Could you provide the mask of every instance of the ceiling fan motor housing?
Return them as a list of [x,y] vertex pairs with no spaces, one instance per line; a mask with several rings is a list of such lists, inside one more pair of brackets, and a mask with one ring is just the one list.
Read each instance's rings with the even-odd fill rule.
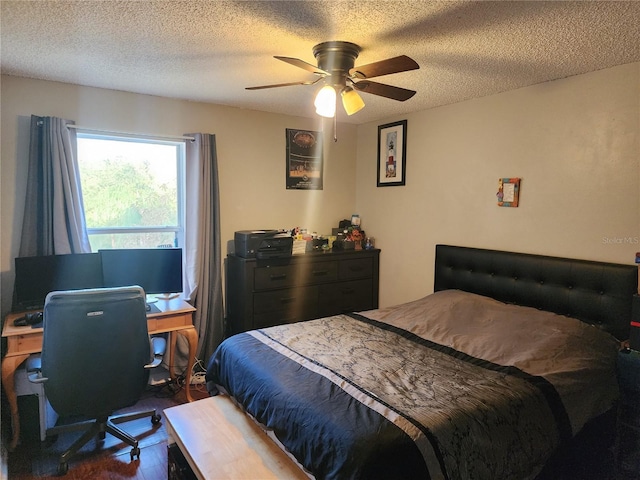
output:
[[355,66],[355,61],[361,50],[359,46],[353,43],[342,41],[327,41],[319,44],[313,47],[313,54],[317,60],[318,68],[331,74],[330,83],[335,86],[345,86],[347,77],[349,77],[349,71]]

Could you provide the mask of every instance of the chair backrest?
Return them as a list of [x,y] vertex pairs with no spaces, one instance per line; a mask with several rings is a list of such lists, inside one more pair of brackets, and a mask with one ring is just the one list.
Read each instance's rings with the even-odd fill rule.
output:
[[94,418],[110,414],[116,410],[136,403],[145,389],[149,372],[143,367],[150,362],[150,345],[147,327],[145,294],[141,286],[123,287],[51,292],[45,299],[43,323],[42,375],[48,379],[44,384],[46,395],[55,411],[60,415],[82,415]]

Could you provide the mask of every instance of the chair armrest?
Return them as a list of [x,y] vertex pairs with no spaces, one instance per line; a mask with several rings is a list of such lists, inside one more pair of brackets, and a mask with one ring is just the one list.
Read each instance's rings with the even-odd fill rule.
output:
[[32,373],[37,371],[41,371],[42,365],[41,356],[38,354],[33,354],[28,357],[25,363],[25,368],[28,373]]
[[144,368],[149,369],[154,368],[160,365],[163,359],[164,354],[166,350],[166,339],[162,337],[151,337],[150,340],[151,351],[153,355],[150,363],[144,366]]
[[42,369],[41,356],[39,355],[31,355],[25,363],[25,367],[27,374],[28,380],[32,383],[45,383],[48,379],[47,377],[43,377],[41,370]]
[[154,357],[153,361],[151,363],[144,365],[144,368],[147,369],[155,368],[155,367],[159,366],[162,361],[162,357]]
[[164,354],[166,350],[166,339],[162,337],[152,337],[151,340],[152,349],[154,356],[158,356],[162,357]]
[[38,372],[31,373],[27,375],[28,380],[32,383],[37,383],[35,384],[42,383],[48,381],[48,377],[43,377],[41,371],[36,371]]

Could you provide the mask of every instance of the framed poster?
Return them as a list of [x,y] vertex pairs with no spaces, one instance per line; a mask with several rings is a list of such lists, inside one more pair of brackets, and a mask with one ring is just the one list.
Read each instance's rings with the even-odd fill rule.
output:
[[315,190],[323,190],[323,141],[322,132],[293,129],[286,129],[286,189]]
[[377,187],[405,185],[406,179],[406,148],[407,120],[401,121],[378,126],[378,134]]

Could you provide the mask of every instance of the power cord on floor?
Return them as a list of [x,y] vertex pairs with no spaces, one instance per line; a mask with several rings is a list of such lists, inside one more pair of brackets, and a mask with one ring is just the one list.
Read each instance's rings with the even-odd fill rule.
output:
[[163,364],[163,366],[167,371],[167,380],[161,383],[151,384],[147,386],[147,390],[157,397],[160,398],[172,397],[180,393],[185,385],[185,370],[175,374],[174,378],[169,378],[168,372],[172,371],[175,372],[178,368],[174,365]]
[[170,380],[163,384],[153,385],[148,386],[147,389],[154,396],[158,398],[167,398],[172,397],[179,393],[182,389],[182,386],[179,385],[177,379],[175,380]]
[[205,378],[206,372],[206,368],[203,362],[200,359],[196,358],[191,372],[191,388],[197,391],[202,392],[206,392],[206,382]]
[[[186,369],[174,377],[174,379],[161,384],[153,385],[149,385],[147,389],[158,397],[167,397],[176,395],[186,386]],[[206,377],[206,368],[202,360],[195,358],[191,372],[190,387],[192,391],[207,393],[205,375]],[[175,370],[175,366],[167,365],[167,368]]]

